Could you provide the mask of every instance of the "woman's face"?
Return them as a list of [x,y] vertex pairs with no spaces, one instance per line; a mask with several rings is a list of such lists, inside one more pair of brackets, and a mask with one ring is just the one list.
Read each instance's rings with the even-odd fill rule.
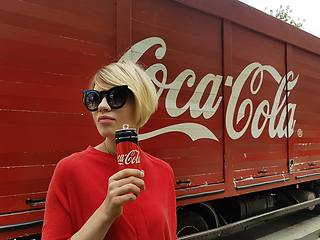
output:
[[[109,106],[105,97],[103,98],[102,102],[98,105],[98,110],[92,113],[93,118],[96,125],[97,129],[101,136],[106,137],[115,137],[115,131],[123,128],[123,124],[129,124],[129,128],[136,128],[137,126],[135,112],[135,103],[134,98],[130,93],[125,104],[122,108],[118,109],[113,109]],[[114,86],[110,86],[109,88],[102,88],[96,85],[93,89],[99,91],[104,91],[108,90]]]

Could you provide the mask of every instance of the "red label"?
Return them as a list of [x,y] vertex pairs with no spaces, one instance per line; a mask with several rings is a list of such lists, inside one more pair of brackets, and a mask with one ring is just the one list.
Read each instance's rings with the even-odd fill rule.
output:
[[117,144],[117,158],[119,171],[120,170],[127,168],[141,169],[140,160],[140,152],[139,148],[135,143],[131,142],[122,142]]

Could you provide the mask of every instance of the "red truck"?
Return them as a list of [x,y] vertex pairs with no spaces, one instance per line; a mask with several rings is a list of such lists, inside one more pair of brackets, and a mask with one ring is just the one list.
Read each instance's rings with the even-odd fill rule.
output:
[[56,164],[61,158],[102,141],[93,124],[91,117],[82,104],[82,90],[86,89],[90,78],[99,68],[122,57],[143,63],[148,74],[156,86],[159,99],[159,109],[141,130],[139,137],[141,147],[147,152],[162,159],[171,165],[175,173],[178,223],[178,236],[185,235],[219,227],[256,214],[274,209],[284,193],[301,202],[319,196],[320,156],[320,39],[299,29],[235,0],[54,0],[2,0],[0,7],[0,208],[0,239],[34,236],[41,232],[47,188]]

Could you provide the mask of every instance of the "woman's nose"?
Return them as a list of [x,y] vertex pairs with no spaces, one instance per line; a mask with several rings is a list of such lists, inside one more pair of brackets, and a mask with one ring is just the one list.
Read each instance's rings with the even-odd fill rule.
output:
[[110,111],[112,110],[106,99],[106,97],[103,97],[103,98],[101,102],[98,106],[98,111],[104,111],[102,110]]

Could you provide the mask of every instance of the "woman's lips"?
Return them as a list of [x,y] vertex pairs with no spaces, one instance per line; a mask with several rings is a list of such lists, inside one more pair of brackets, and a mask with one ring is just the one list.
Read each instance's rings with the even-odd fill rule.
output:
[[102,124],[104,123],[108,123],[114,121],[114,119],[108,116],[101,116],[98,118],[98,122]]

